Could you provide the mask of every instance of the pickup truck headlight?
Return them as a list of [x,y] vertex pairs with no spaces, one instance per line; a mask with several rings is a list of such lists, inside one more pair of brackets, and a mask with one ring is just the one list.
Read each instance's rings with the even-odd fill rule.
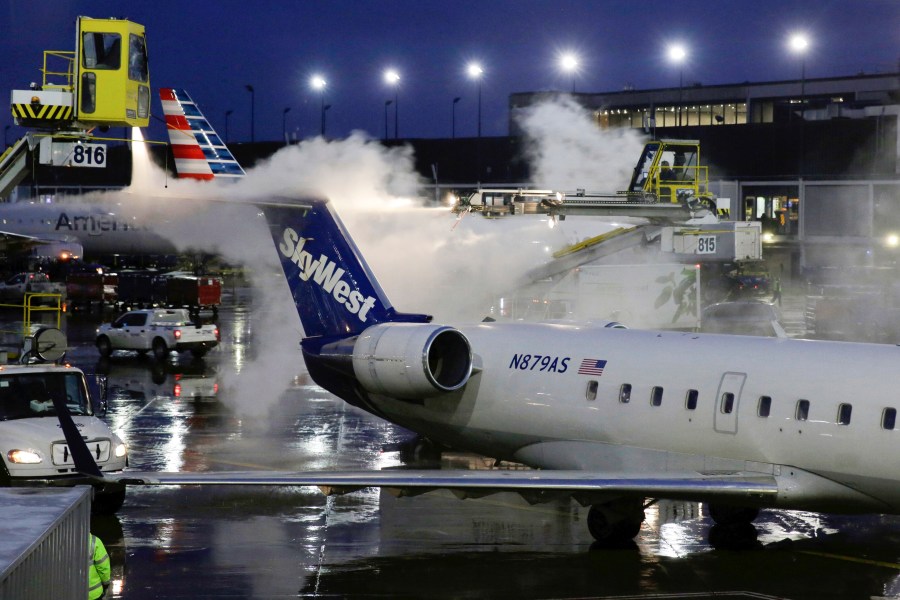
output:
[[20,464],[37,464],[42,462],[42,458],[38,452],[34,450],[25,450],[15,449],[9,451],[7,455],[8,458],[11,463]]
[[116,444],[114,453],[117,458],[121,458],[127,455],[127,448],[125,444]]

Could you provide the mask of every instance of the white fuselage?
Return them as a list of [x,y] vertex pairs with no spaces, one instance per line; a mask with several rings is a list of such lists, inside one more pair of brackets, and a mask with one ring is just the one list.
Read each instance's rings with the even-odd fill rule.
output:
[[160,205],[154,214],[147,210],[123,210],[118,203],[98,201],[94,203],[65,201],[51,204],[43,204],[20,202],[0,205],[0,232],[31,237],[54,242],[78,242],[88,255],[113,254],[169,254],[175,252],[175,245],[167,239],[150,229],[149,225],[159,226],[170,212]]
[[[756,472],[780,477],[778,505],[818,510],[900,512],[900,422],[886,429],[885,412],[900,408],[900,346],[600,328],[569,325],[487,324],[460,328],[472,344],[476,371],[463,389],[415,403],[380,397],[373,399],[378,411],[400,424],[445,443],[550,469],[574,469],[608,472],[634,471],[661,472]],[[606,360],[602,374],[578,374],[584,361]],[[768,416],[760,416],[761,398],[769,398]],[[798,417],[799,402],[808,401],[805,420]],[[628,401],[623,403],[622,388],[631,385]]]

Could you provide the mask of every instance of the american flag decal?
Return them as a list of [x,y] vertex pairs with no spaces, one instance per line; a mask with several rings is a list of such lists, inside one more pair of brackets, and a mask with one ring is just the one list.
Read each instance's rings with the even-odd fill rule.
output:
[[590,358],[589,358],[581,360],[580,366],[578,370],[578,374],[601,376],[608,361]]

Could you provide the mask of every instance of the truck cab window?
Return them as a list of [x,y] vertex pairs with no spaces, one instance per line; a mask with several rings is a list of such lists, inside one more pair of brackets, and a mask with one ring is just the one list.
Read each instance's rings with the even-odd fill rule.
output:
[[83,36],[82,49],[82,63],[85,68],[99,70],[118,70],[121,66],[121,36],[115,33],[85,32]]
[[148,70],[148,62],[145,41],[143,37],[136,35],[130,34],[129,51],[128,75],[130,80],[142,82],[147,82],[149,77]]

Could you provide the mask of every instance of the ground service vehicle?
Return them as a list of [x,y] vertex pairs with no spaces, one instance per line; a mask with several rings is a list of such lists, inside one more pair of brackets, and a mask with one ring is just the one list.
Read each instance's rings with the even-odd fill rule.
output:
[[34,130],[29,132],[0,155],[0,198],[4,198],[27,176],[33,163],[61,167],[106,168],[107,137],[95,137],[95,133],[105,132],[114,127],[145,127],[149,124],[150,108],[150,90],[149,67],[144,26],[124,19],[97,19],[81,16],[76,20],[75,51],[44,50],[41,82],[32,83],[28,89],[12,90],[11,111],[17,125]]
[[202,309],[211,309],[215,315],[221,302],[222,288],[222,282],[218,277],[181,275],[175,276],[163,275],[158,278],[158,285],[165,290],[165,302],[168,306],[179,307],[185,307],[197,314]]
[[[80,369],[53,364],[37,363],[16,365],[0,365],[0,452],[2,459],[0,466],[0,486],[70,486],[93,483],[96,490],[93,503],[94,513],[113,514],[121,507],[125,496],[125,486],[99,484],[78,473],[58,420],[59,411],[68,409],[82,438],[87,445],[101,472],[108,473],[121,472],[127,465],[127,448],[123,441],[96,415],[84,373]],[[36,333],[31,342],[44,348],[46,352],[29,352],[23,356],[57,360],[64,354],[65,342],[59,330],[46,329]],[[37,342],[39,334],[50,332],[58,336],[47,336],[53,343]]]
[[184,309],[144,309],[127,312],[112,322],[102,325],[97,331],[96,345],[102,356],[108,356],[115,350],[132,350],[144,355],[151,350],[155,359],[162,360],[173,350],[180,352],[190,350],[194,356],[200,357],[218,344],[220,337],[218,327],[212,324],[202,325],[198,322],[194,323],[188,310]]
[[24,298],[26,293],[57,293],[57,288],[51,283],[47,274],[42,272],[23,272],[15,275],[0,284],[0,300],[5,301],[21,302]]
[[101,306],[115,303],[117,299],[117,275],[103,272],[101,268],[70,273],[66,279],[66,287],[67,301],[73,308],[78,307],[90,310],[95,303]]
[[698,140],[654,140],[646,143],[635,166],[627,189],[614,192],[585,190],[563,191],[524,189],[480,189],[466,197],[460,197],[452,210],[457,213],[476,211],[488,216],[547,213],[553,215],[623,215],[681,220],[702,208],[715,214],[718,210],[716,199],[709,190],[708,167],[700,164],[700,146]]

